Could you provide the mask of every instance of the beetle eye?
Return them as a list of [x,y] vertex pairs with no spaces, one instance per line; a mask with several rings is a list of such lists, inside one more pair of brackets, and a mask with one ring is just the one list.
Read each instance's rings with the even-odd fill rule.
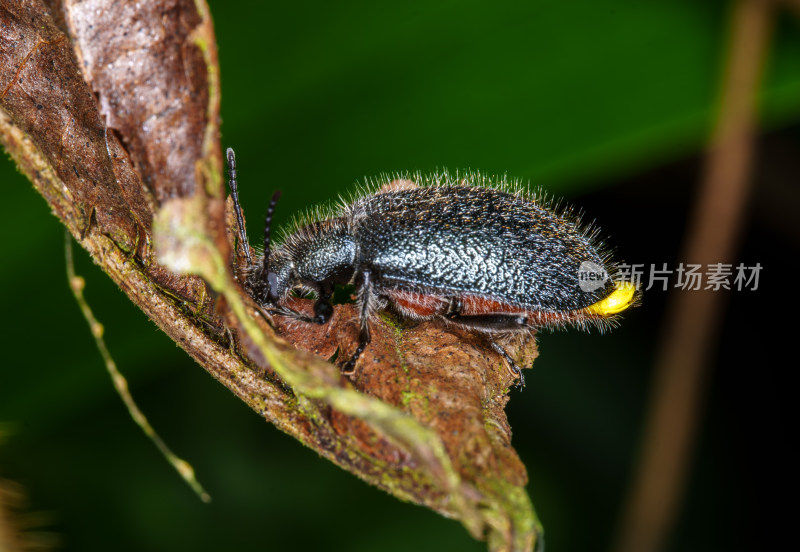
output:
[[267,274],[268,291],[268,295],[269,299],[273,302],[277,302],[279,298],[278,283],[277,276],[276,272],[270,271]]

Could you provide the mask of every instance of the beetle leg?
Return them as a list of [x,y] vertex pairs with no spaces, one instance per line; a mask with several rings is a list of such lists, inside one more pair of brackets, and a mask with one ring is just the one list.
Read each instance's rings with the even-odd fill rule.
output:
[[331,303],[331,299],[333,292],[332,286],[318,290],[318,296],[314,303],[313,310],[315,315],[309,316],[297,311],[289,307],[281,305],[271,305],[264,308],[270,315],[274,314],[291,318],[302,322],[320,325],[326,324],[330,319],[333,313],[333,307]]
[[322,325],[328,322],[333,312],[333,308],[330,302],[317,300],[314,305],[314,316],[312,317],[285,306],[272,306],[265,309],[270,315],[276,315],[283,316],[306,323]]
[[360,316],[360,322],[359,343],[357,348],[352,356],[341,368],[342,373],[346,375],[353,375],[356,362],[367,346],[370,343],[371,337],[368,324],[369,315],[372,309],[374,299],[370,271],[365,269],[361,272],[362,278],[362,283],[359,292]]
[[463,304],[459,296],[454,296],[450,298],[448,303],[447,310],[443,315],[449,319],[461,316],[461,313],[463,308]]
[[288,307],[280,305],[273,306],[265,307],[265,310],[271,315],[277,315],[282,316],[307,323],[316,323],[314,318],[297,311]]
[[522,370],[501,346],[492,340],[490,343],[493,350],[505,358],[509,365],[513,373],[517,375],[519,379],[516,385],[518,389],[522,389],[525,385],[525,379]]
[[[529,326],[529,318],[523,314],[507,313],[472,315],[460,315],[462,304],[459,298],[455,297],[450,300],[447,311],[444,316],[449,321],[470,329],[488,333],[506,332],[524,329]],[[493,350],[505,358],[514,374],[520,377],[516,387],[521,388],[525,386],[524,376],[520,368],[502,347],[493,341],[490,341]]]
[[333,307],[331,303],[331,299],[333,292],[332,286],[321,288],[318,293],[318,297],[314,304],[314,316],[312,322],[321,325],[327,323],[333,314]]
[[507,313],[491,314],[469,315],[463,315],[456,313],[449,313],[444,315],[447,320],[451,322],[467,328],[487,333],[504,332],[519,330],[529,327],[530,323],[528,317],[523,314]]

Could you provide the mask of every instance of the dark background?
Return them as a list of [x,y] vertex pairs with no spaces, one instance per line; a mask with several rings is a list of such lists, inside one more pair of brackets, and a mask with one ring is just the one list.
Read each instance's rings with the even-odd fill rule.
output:
[[[711,130],[721,74],[729,9],[728,2],[654,1],[493,2],[307,2],[302,5],[211,1],[221,62],[223,145],[236,147],[243,206],[258,221],[274,188],[284,190],[276,220],[353,188],[354,183],[385,172],[469,168],[521,178],[567,199],[599,224],[620,258],[632,263],[677,265],[686,220],[702,173],[702,150]],[[458,523],[367,486],[265,423],[199,367],[139,312],[79,250],[78,271],[87,278],[86,296],[106,330],[106,340],[139,405],[170,446],[193,465],[214,502],[202,505],[131,421],[113,388],[66,282],[62,226],[6,157],[0,160],[3,312],[0,420],[8,436],[0,447],[0,475],[25,485],[30,511],[48,514],[40,527],[57,533],[64,550],[484,550]],[[793,313],[798,252],[798,176],[800,172],[800,20],[785,12],[776,27],[759,101],[763,127],[737,262],[763,265],[759,290],[730,293],[722,329],[708,370],[704,406],[682,506],[667,548],[671,550],[771,549],[791,534],[792,513],[780,500],[793,492],[797,457],[787,449],[790,436],[788,374],[797,367],[781,334]],[[635,465],[650,388],[655,348],[668,294],[652,289],[612,334],[542,333],[539,356],[524,392],[513,392],[508,410],[516,446],[530,475],[529,492],[545,528],[550,551],[603,550],[610,545]]]

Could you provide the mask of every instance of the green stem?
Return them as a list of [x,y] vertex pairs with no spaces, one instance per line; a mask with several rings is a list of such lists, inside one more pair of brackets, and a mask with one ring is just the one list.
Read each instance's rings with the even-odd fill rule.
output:
[[65,252],[68,281],[73,294],[90,328],[93,337],[117,392],[121,398],[132,418],[145,434],[156,446],[165,458],[176,470],[203,502],[210,502],[211,497],[203,488],[195,476],[194,470],[189,463],[175,455],[155,431],[145,416],[135,403],[129,391],[128,383],[124,376],[120,373],[103,339],[104,328],[94,316],[83,294],[85,279],[75,274],[72,244],[72,239],[69,232],[65,230]]

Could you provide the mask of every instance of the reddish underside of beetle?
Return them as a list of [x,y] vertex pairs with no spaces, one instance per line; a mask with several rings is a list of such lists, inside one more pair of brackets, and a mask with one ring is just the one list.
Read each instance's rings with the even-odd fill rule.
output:
[[[461,304],[460,315],[467,316],[499,314],[525,314],[528,318],[530,324],[534,326],[546,326],[552,324],[591,319],[603,318],[587,312],[583,309],[575,311],[552,313],[537,311],[531,311],[523,307],[483,296],[470,294],[457,294]],[[447,314],[451,297],[401,290],[393,290],[386,294],[401,314],[413,319],[425,319]]]

